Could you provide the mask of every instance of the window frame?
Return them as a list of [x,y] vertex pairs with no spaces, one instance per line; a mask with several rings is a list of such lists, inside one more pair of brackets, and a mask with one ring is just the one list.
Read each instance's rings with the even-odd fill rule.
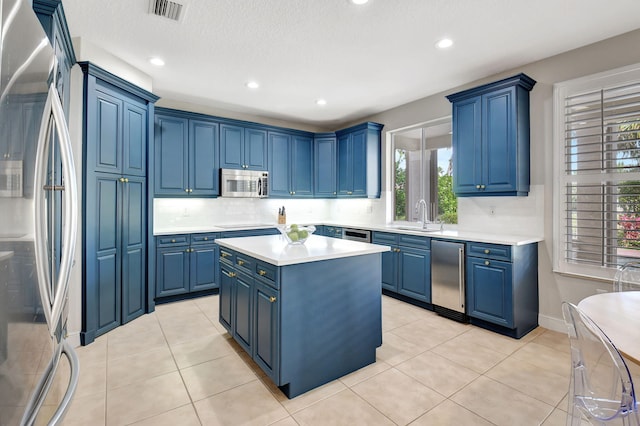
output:
[[[565,101],[567,97],[598,90],[605,90],[632,84],[640,84],[640,64],[627,66],[554,84],[553,89],[553,214],[553,271],[560,274],[595,279],[613,280],[617,268],[609,266],[601,266],[566,262],[565,257],[565,242],[564,235],[566,224],[566,208],[565,187],[567,182],[592,183],[619,182],[625,180],[630,180],[628,174],[624,179],[621,173],[598,173],[571,175],[565,173]],[[639,176],[640,172],[631,172],[635,176]]]

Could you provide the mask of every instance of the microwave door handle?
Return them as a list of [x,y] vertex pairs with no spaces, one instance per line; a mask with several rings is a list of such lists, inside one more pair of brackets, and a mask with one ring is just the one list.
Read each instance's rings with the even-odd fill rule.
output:
[[262,180],[259,178],[258,177],[257,184],[257,188],[258,196],[261,196],[262,194]]

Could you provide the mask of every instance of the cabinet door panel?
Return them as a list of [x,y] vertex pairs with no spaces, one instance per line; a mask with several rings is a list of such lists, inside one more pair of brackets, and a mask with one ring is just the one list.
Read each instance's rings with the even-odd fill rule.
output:
[[217,288],[216,275],[216,260],[218,256],[217,246],[213,244],[212,245],[200,246],[196,248],[191,252],[190,271],[190,291],[196,291],[214,288]]
[[315,140],[314,165],[315,174],[314,179],[314,195],[317,197],[331,198],[336,196],[337,187],[336,186],[336,167],[337,163],[336,154],[336,138],[319,138]]
[[207,195],[218,195],[219,188],[218,145],[218,125],[215,123],[191,120],[189,134],[190,141],[189,166],[189,181],[190,195],[206,196]]
[[515,169],[517,160],[516,155],[515,133],[514,116],[515,112],[514,107],[515,88],[511,88],[483,96],[483,107],[484,111],[483,122],[483,133],[484,147],[483,158],[486,158],[483,181],[486,185],[485,191],[507,191],[516,189],[516,174]]
[[242,127],[223,124],[220,127],[220,168],[243,169],[244,161],[244,130]]
[[291,188],[295,197],[313,197],[313,140],[307,137],[293,136],[292,143],[291,168],[293,171],[291,178]]
[[453,108],[453,138],[452,142],[453,148],[453,180],[454,192],[458,193],[471,192],[478,192],[476,186],[481,184],[482,178],[480,167],[482,159],[482,153],[480,129],[481,123],[481,98],[479,96],[454,103]]
[[337,147],[338,145],[337,153],[338,157],[337,164],[338,173],[337,178],[338,195],[348,195],[348,193],[352,191],[353,185],[353,169],[350,161],[352,157],[351,154],[351,150],[350,135],[345,135],[338,138]]
[[252,327],[252,314],[253,306],[252,301],[253,279],[241,273],[236,272],[237,276],[235,282],[235,310],[233,326],[233,335],[236,341],[251,354],[251,345],[252,337],[251,333]]
[[161,297],[179,294],[183,294],[189,292],[189,257],[186,251],[188,246],[182,246],[180,247],[175,247],[158,249],[156,256],[156,278],[157,282],[156,297]]
[[155,177],[154,182],[155,194],[162,195],[186,195],[185,191],[188,187],[188,123],[186,119],[177,118],[166,116],[156,115],[155,138]]
[[262,130],[252,129],[245,129],[245,136],[244,163],[248,169],[255,170],[267,170],[268,165],[267,162],[267,132]]
[[234,278],[230,275],[232,271],[227,265],[220,261],[220,279],[219,302],[219,320],[229,333],[232,333],[233,304],[233,298]]
[[123,169],[122,173],[127,175],[146,176],[147,137],[147,109],[143,106],[139,106],[129,103],[125,103],[124,107],[123,160]]
[[393,251],[396,247],[392,247],[392,251],[386,252],[382,252],[382,287],[388,290],[396,292],[398,291],[397,284],[397,253]]
[[291,166],[289,154],[290,150],[291,136],[277,133],[269,133],[269,151],[268,155],[269,163],[269,196],[276,196],[291,197],[290,183],[291,179]]
[[122,127],[121,121],[123,106],[122,100],[104,91],[96,90],[95,109],[95,124],[92,128],[88,143],[93,145],[95,149],[89,150],[94,153],[94,158],[86,158],[95,171],[114,173],[122,173],[122,167],[121,161],[122,137],[121,131]]
[[278,354],[279,338],[278,334],[279,328],[278,320],[279,316],[279,292],[271,288],[260,283],[255,283],[255,305],[254,348],[255,354],[254,359],[275,383],[279,383],[278,376]]
[[513,327],[513,300],[512,277],[512,264],[507,262],[468,257],[467,262],[467,296],[468,314],[473,317],[511,328]]
[[146,237],[147,233],[146,220],[146,205],[147,195],[145,178],[139,178],[129,177],[127,183],[123,183],[122,224],[122,323],[128,322],[142,315],[145,310],[146,288]]
[[430,251],[403,247],[401,245],[399,254],[399,272],[398,293],[429,303],[431,302],[431,290],[430,285],[431,281],[430,274]]
[[352,159],[351,163],[352,171],[352,187],[350,196],[366,196],[367,192],[367,148],[366,131],[362,130],[352,134],[351,142],[352,146],[351,151]]

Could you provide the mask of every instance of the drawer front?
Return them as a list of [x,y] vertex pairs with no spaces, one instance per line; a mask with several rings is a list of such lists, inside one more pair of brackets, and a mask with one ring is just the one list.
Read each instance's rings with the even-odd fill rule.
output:
[[512,261],[511,252],[511,246],[483,243],[467,242],[467,255],[477,257],[488,258],[492,259],[508,261]]
[[240,270],[252,276],[254,271],[255,261],[254,259],[250,257],[236,252],[235,257],[235,262],[234,264],[238,270]]
[[189,245],[189,234],[177,234],[175,235],[170,235],[160,236],[156,237],[156,247],[166,247],[184,245]]
[[279,289],[279,283],[277,279],[277,266],[272,265],[257,261],[255,265],[255,274],[256,278],[268,285],[274,288]]
[[424,237],[411,235],[399,234],[399,246],[405,246],[412,247],[430,250],[430,243],[431,239],[428,237]]
[[399,236],[398,234],[390,233],[378,232],[374,231],[372,235],[372,243],[376,244],[389,245],[398,245]]
[[199,233],[195,234],[191,234],[191,244],[208,244],[213,243],[216,238],[219,238],[219,233]]
[[220,261],[227,263],[227,264],[235,266],[236,261],[234,252],[226,248],[222,247],[220,247]]

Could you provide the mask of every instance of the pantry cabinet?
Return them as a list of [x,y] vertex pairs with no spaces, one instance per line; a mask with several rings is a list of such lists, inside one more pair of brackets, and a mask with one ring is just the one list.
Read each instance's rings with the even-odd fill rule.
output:
[[206,197],[215,197],[219,195],[219,123],[177,111],[158,108],[155,117],[155,140],[154,144],[155,162],[154,192],[156,196],[183,197],[187,196]]
[[453,189],[457,196],[520,196],[528,194],[530,185],[529,94],[536,82],[524,74],[520,74],[513,77],[447,96],[452,103],[453,113],[452,125],[453,129],[452,143],[453,151]]
[[89,62],[80,62],[80,66],[84,74],[83,169],[84,186],[83,191],[84,232],[83,237],[83,311],[81,339],[83,344],[91,343],[96,337],[153,309],[152,290],[148,285],[148,247],[152,216],[147,176],[149,139],[152,131],[153,104],[158,98],[154,95],[117,77]]
[[383,125],[376,123],[367,122],[360,125],[341,130],[336,132],[337,142],[337,197],[342,198],[376,198],[380,197],[381,144],[381,132]]

